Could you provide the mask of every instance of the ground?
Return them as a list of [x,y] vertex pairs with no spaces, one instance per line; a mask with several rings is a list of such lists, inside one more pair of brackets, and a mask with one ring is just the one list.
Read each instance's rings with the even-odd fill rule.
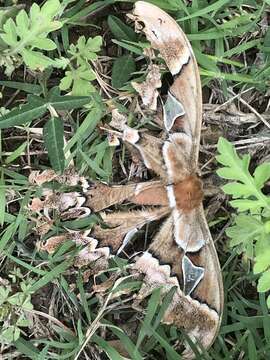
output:
[[[53,216],[54,224],[49,224],[29,207],[33,198],[41,197],[41,186],[28,178],[35,171],[54,170],[59,173],[69,168],[88,180],[122,184],[151,179],[153,175],[128,147],[121,145],[117,147],[110,146],[104,129],[111,120],[112,109],[116,107],[125,115],[130,126],[155,132],[157,128],[149,112],[140,107],[138,95],[131,85],[131,81],[142,81],[146,77],[147,61],[142,50],[147,47],[145,38],[135,33],[133,23],[125,16],[133,8],[133,1],[64,1],[48,0],[41,10],[28,1],[2,1],[0,11],[0,32],[1,150],[0,220],[2,226],[0,243],[1,257],[0,295],[1,347],[0,353],[3,359],[108,359],[120,359],[121,355],[135,359],[180,359],[181,340],[184,336],[178,329],[159,323],[169,296],[160,305],[161,294],[156,290],[137,311],[131,306],[133,295],[141,285],[141,279],[130,279],[126,260],[118,259],[110,261],[110,268],[115,277],[112,281],[108,272],[84,282],[88,269],[75,267],[74,260],[80,248],[69,240],[54,253],[49,254],[40,247],[50,237],[63,234],[66,229],[85,230],[100,220],[100,215],[91,213],[87,218],[61,220],[56,206]],[[253,242],[249,248],[232,246],[226,231],[234,222],[236,210],[230,203],[231,198],[220,189],[227,182],[215,172],[222,166],[216,160],[218,139],[222,136],[232,143],[240,155],[249,154],[251,158],[250,172],[261,164],[269,163],[269,51],[270,47],[269,16],[269,1],[199,1],[152,0],[177,20],[191,41],[200,69],[203,92],[203,120],[199,161],[199,168],[205,191],[204,207],[207,219],[220,260],[224,282],[225,306],[220,333],[211,349],[197,359],[266,359],[270,357],[270,319],[267,304],[267,292],[257,291],[258,275],[253,273],[254,257]],[[159,226],[159,222],[143,228],[129,250],[129,254],[147,248],[147,241]],[[81,184],[72,187],[66,182],[53,181],[50,186],[56,191],[81,190]],[[163,64],[159,63],[163,77],[162,94],[166,92],[172,80]],[[7,19],[15,18],[24,8],[26,12],[12,23]],[[124,208],[133,209],[132,205],[117,205],[118,210]],[[269,183],[265,182],[264,195],[269,194]]]

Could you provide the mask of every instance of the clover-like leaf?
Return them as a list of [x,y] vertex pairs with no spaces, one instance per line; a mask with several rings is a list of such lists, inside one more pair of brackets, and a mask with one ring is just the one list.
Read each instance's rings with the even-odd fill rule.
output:
[[[11,18],[8,19],[3,26],[3,32],[0,36],[2,40],[7,46],[5,53],[6,59],[13,60],[19,63],[20,55],[25,63],[31,70],[44,70],[46,67],[55,65],[54,60],[35,50],[38,49],[48,51],[56,49],[56,44],[52,40],[47,38],[49,33],[62,27],[62,23],[60,21],[54,20],[61,6],[59,0],[47,0],[41,8],[38,4],[33,3],[28,14],[24,9],[20,10],[15,19],[15,21]],[[2,64],[13,70],[8,62],[7,60]]]
[[258,282],[258,291],[261,292],[265,292],[269,290],[270,288],[270,270],[268,270],[263,273]]
[[238,208],[239,211],[244,211],[251,210],[249,211],[259,210],[265,207],[270,207],[269,201],[265,195],[261,191],[263,179],[264,180],[270,177],[269,171],[270,167],[266,165],[258,167],[255,172],[254,177],[249,173],[250,156],[246,155],[239,157],[236,151],[230,142],[223,138],[220,138],[218,142],[218,150],[220,154],[216,157],[217,161],[224,166],[217,170],[217,174],[225,179],[234,181],[223,186],[223,191],[228,194],[239,199],[230,202],[231,206]]
[[62,80],[61,78],[60,86],[59,86],[61,90],[67,90],[72,87],[72,95],[77,96],[87,96],[94,92],[95,90],[94,86],[90,82],[96,79],[96,78],[95,74],[91,68],[89,67],[87,68],[82,66],[78,68],[71,71],[67,71],[65,72],[65,76]]
[[[226,234],[231,238],[230,245],[236,246],[238,252],[244,252],[247,257],[255,260],[253,271],[257,274],[261,273],[257,287],[259,292],[264,292],[270,290],[270,199],[261,190],[264,186],[266,181],[270,179],[270,163],[263,163],[257,167],[252,175],[249,171],[250,155],[239,156],[233,146],[227,140],[220,138],[218,145],[218,150],[220,154],[216,157],[218,162],[224,166],[216,171],[219,176],[232,181],[221,187],[225,193],[232,196],[234,200],[230,201],[230,205],[235,208],[240,213],[235,218],[235,224],[226,229]],[[270,296],[266,302],[270,308]]]

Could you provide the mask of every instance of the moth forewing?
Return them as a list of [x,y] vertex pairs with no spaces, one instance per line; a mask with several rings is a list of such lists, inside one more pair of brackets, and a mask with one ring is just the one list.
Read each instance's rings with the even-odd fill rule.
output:
[[174,19],[173,19],[166,13],[157,7],[151,4],[139,0],[135,5],[133,16],[137,24],[138,31],[144,32],[152,47],[159,51],[160,55],[166,63],[171,73],[174,77],[174,82],[169,91],[168,101],[172,102],[171,95],[180,104],[179,109],[179,118],[175,117],[175,112],[173,112],[175,120],[175,129],[178,130],[184,129],[185,133],[192,137],[192,150],[191,154],[194,164],[197,164],[200,136],[202,112],[202,101],[200,77],[196,60],[191,46],[186,36]]
[[154,181],[155,180],[146,182],[138,183],[132,183],[124,185],[109,186],[105,184],[101,183],[92,183],[90,187],[86,192],[86,205],[90,207],[93,211],[98,212],[116,204],[119,204],[125,201],[130,201],[136,204],[145,205],[160,205],[167,206],[168,202],[166,194],[166,190],[162,182],[158,180]]

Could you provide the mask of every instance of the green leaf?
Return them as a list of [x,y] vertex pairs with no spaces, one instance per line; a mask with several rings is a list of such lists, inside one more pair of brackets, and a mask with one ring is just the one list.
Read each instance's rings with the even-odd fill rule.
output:
[[10,81],[0,81],[0,85],[15,89],[21,90],[26,92],[29,93],[35,94],[39,94],[42,92],[42,88],[40,85],[24,83],[20,82]]
[[0,225],[3,226],[5,218],[6,199],[5,186],[4,173],[2,169],[1,171],[0,184]]
[[33,47],[43,50],[49,51],[53,50],[57,48],[56,44],[52,40],[44,38],[45,39],[39,38],[38,39],[33,41],[32,44]]
[[90,67],[80,66],[80,67],[71,71],[67,71],[65,72],[65,76],[61,81],[59,86],[61,90],[66,90],[72,86],[72,95],[75,96],[87,96],[95,92],[95,87],[90,82],[96,78],[96,76],[94,72]]
[[38,70],[42,71],[49,66],[53,65],[53,60],[46,56],[41,53],[41,52],[24,49],[21,52],[21,53],[23,60],[28,67],[33,70],[39,69]]
[[110,15],[108,18],[108,25],[111,31],[116,39],[121,41],[122,40],[126,40],[135,41],[137,40],[137,36],[133,29],[124,23],[118,18],[116,16]]
[[47,67],[56,65],[55,60],[46,56],[41,52],[33,51],[34,48],[42,49],[47,51],[56,49],[56,44],[51,40],[47,38],[47,34],[62,27],[62,22],[53,20],[61,6],[59,0],[47,0],[41,9],[36,3],[33,3],[30,9],[30,17],[23,8],[16,16],[16,24],[12,18],[7,20],[3,27],[4,33],[0,34],[1,39],[10,47],[6,51],[6,56],[13,65],[13,70],[11,65],[8,61],[4,62],[7,71],[12,72],[15,67],[13,64],[13,57],[19,58],[17,61],[20,66],[20,57],[31,70],[38,70],[42,71]]
[[29,292],[29,293],[33,293],[37,291],[39,289],[45,286],[53,280],[58,278],[66,270],[71,266],[73,262],[73,258],[69,258],[53,268],[52,270],[46,273],[43,277],[38,280],[30,287]]
[[131,52],[135,53],[137,55],[143,55],[143,51],[141,46],[140,45],[139,47],[137,42],[135,45],[132,43],[130,44],[123,41],[113,40],[113,44],[114,43]]
[[89,37],[86,43],[86,47],[83,49],[80,48],[79,43],[80,39],[79,37],[78,44],[78,48],[81,52],[82,50],[90,52],[95,53],[99,52],[101,49],[101,45],[102,47],[103,40],[101,36],[96,36],[93,38]]
[[83,67],[84,70],[91,69],[90,64],[89,66],[89,61],[98,59],[97,58],[97,54],[95,54],[101,50],[102,43],[103,41],[101,36],[96,36],[92,39],[91,37],[86,40],[85,36],[80,36],[77,42],[77,44],[71,44],[70,47],[68,51],[77,62],[78,69],[73,69],[73,73],[81,67]]
[[256,219],[256,218],[249,215],[238,215],[235,219],[236,225],[230,227],[226,229],[226,235],[233,239],[231,241],[231,246],[235,246],[241,244],[248,244],[251,240],[252,242],[255,240],[256,236],[260,234],[263,230],[264,226],[262,222]]
[[94,107],[89,113],[84,120],[80,125],[73,136],[68,142],[65,148],[65,152],[71,149],[78,141],[82,141],[83,140],[87,137],[89,137],[94,130],[99,121],[100,121],[103,114],[103,110],[101,107],[95,106]]
[[148,2],[153,4],[159,7],[164,10],[174,12],[182,8],[182,2],[180,2],[173,0],[148,0]]
[[263,206],[262,202],[258,200],[238,199],[240,200],[236,200],[230,201],[230,205],[233,207],[237,208],[240,212],[249,210],[252,211],[260,210]]
[[95,342],[101,349],[105,351],[108,356],[110,360],[124,360],[124,359],[109,343],[101,337],[95,334],[92,338],[93,342]]
[[133,72],[135,72],[136,68],[135,62],[132,56],[128,55],[125,55],[116,59],[114,62],[112,70],[112,86],[118,89],[125,85],[125,84],[131,77]]
[[64,90],[68,90],[71,87],[73,80],[71,71],[67,71],[66,70],[65,75],[61,80],[59,86],[60,89],[66,91]]
[[41,13],[51,19],[57,15],[58,11],[61,7],[59,0],[47,0],[44,5],[43,5],[41,9]]
[[152,321],[157,310],[159,304],[161,293],[161,288],[156,288],[158,289],[153,290],[150,299],[149,299],[145,317],[140,330],[136,345],[137,350],[140,346],[145,337],[145,336],[150,335],[148,330],[151,326]]
[[[239,183],[234,182],[230,183],[229,183],[223,186],[222,185],[222,189],[225,193],[233,196],[233,198],[242,197],[247,197],[253,195],[254,191],[253,193],[252,189],[251,189],[244,185]],[[224,175],[224,171],[222,172],[218,172],[219,175],[222,174]]]
[[114,326],[110,328],[114,335],[116,335],[119,339],[129,354],[132,359],[133,360],[143,360],[143,358],[140,354],[138,350],[136,348],[134,344],[131,340],[124,332],[124,331],[119,329]]
[[182,360],[182,358],[166,340],[167,339],[165,339],[155,331],[152,328],[147,322],[145,325],[147,332],[155,338],[157,339],[157,340],[162,346],[166,351],[167,355],[170,359],[177,360]]
[[29,30],[30,20],[25,10],[24,9],[20,11],[16,17],[17,31],[17,35],[19,35],[21,37],[26,36]]
[[32,120],[42,116],[46,111],[46,106],[45,108],[44,104],[40,105],[32,104],[25,104],[27,105],[23,105],[19,108],[13,110],[8,113],[7,114],[0,117],[0,129],[6,128],[18,125],[21,125],[31,121]]
[[220,138],[218,142],[218,150],[220,154],[216,157],[217,161],[225,166],[217,170],[218,175],[226,179],[238,181],[227,184],[222,189],[227,193],[233,195],[234,198],[240,198],[237,200],[230,201],[231,206],[238,208],[238,211],[256,211],[254,210],[260,211],[261,208],[266,208],[270,209],[269,199],[261,192],[261,183],[268,175],[269,166],[264,166],[258,169],[257,174],[257,182],[251,175],[249,171],[250,157],[249,155],[244,155],[241,159],[232,145],[224,138]]
[[6,43],[12,47],[12,46],[16,46],[18,40],[17,37],[16,26],[14,20],[11,18],[7,20],[3,27],[4,30],[6,34],[5,33],[4,38],[2,34],[1,36],[2,38]]
[[63,148],[64,150],[64,131],[63,122],[58,118],[54,117],[49,120],[44,127],[43,132],[45,146],[48,152],[49,159],[53,169],[57,172],[63,172],[65,165],[65,158]]
[[263,163],[256,168],[254,172],[254,176],[255,182],[258,188],[263,188],[264,184],[265,186],[266,181],[270,179],[270,163]]
[[255,274],[256,274],[260,273],[268,269],[270,265],[270,247],[265,247],[263,252],[256,254],[255,264],[253,270]]
[[267,270],[267,271],[263,273],[258,282],[258,287],[257,287],[259,292],[265,292],[269,290],[270,288],[270,270]]
[[24,143],[23,143],[6,158],[5,163],[7,164],[11,163],[19,157],[20,157],[25,150],[28,144],[26,140]]
[[70,96],[66,95],[68,96],[55,96],[51,98],[49,103],[57,110],[69,110],[83,107],[85,105],[90,103],[91,101],[91,97],[85,96]]
[[211,12],[217,11],[219,10],[227,4],[230,3],[230,0],[220,0],[216,1],[210,5],[206,6],[199,10],[195,12],[188,16],[178,19],[177,21],[181,22],[186,20],[205,15]]
[[20,335],[20,329],[14,325],[10,325],[9,328],[2,330],[1,335],[8,343],[12,343],[17,340],[19,339]]

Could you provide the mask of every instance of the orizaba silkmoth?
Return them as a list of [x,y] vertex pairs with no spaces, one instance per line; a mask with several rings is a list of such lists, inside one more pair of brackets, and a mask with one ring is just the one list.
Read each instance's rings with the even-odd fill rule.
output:
[[[144,298],[155,288],[162,287],[167,290],[176,286],[176,291],[163,319],[165,323],[175,325],[184,330],[191,340],[206,350],[211,346],[219,330],[223,306],[223,288],[220,267],[216,251],[206,222],[202,205],[203,196],[202,183],[197,174],[198,158],[202,116],[202,102],[200,78],[196,61],[190,44],[180,27],[169,15],[154,5],[141,1],[137,1],[131,18],[135,21],[136,30],[144,34],[150,43],[154,53],[163,59],[173,78],[173,82],[166,97],[162,96],[162,136],[156,137],[146,131],[140,132],[123,124],[119,137],[135,149],[140,155],[146,167],[156,174],[156,178],[149,181],[118,186],[108,186],[102,183],[96,183],[84,191],[84,196],[77,197],[81,200],[75,209],[79,210],[83,202],[83,207],[98,212],[116,204],[127,201],[143,206],[142,210],[115,212],[102,212],[102,217],[108,228],[95,225],[90,237],[84,238],[89,247],[81,255],[85,262],[104,258],[115,255],[121,256],[121,252],[136,231],[151,221],[163,219],[160,229],[151,241],[148,249],[135,258],[132,268],[143,276],[143,285],[138,296]],[[183,359],[193,359],[195,355],[187,342],[182,355]],[[56,237],[51,242],[52,247],[63,240]]]
[[[154,5],[140,1],[135,4],[132,18],[138,31],[143,32],[153,48],[165,62],[174,80],[170,88],[163,106],[163,127],[165,135],[162,140],[145,132],[141,133],[127,127],[123,129],[123,140],[133,145],[140,154],[146,167],[158,175],[159,180],[123,186],[107,187],[99,184],[95,190],[90,190],[89,205],[96,211],[104,209],[111,205],[127,199],[137,204],[152,206],[149,210],[124,213],[113,213],[104,216],[104,220],[116,230],[112,237],[112,229],[106,230],[97,227],[94,232],[95,237],[102,240],[102,246],[112,246],[116,252],[127,242],[134,231],[150,221],[165,218],[164,222],[145,253],[136,260],[134,267],[144,275],[145,291],[162,285],[168,288],[176,286],[177,290],[163,320],[167,323],[174,324],[184,330],[194,342],[199,342],[206,350],[211,346],[219,330],[223,306],[223,285],[218,257],[206,222],[202,205],[203,193],[201,180],[197,177],[197,168],[202,116],[202,107],[201,84],[197,64],[190,44],[180,27],[169,15]],[[193,359],[194,353],[188,345],[182,355],[184,359]]]

